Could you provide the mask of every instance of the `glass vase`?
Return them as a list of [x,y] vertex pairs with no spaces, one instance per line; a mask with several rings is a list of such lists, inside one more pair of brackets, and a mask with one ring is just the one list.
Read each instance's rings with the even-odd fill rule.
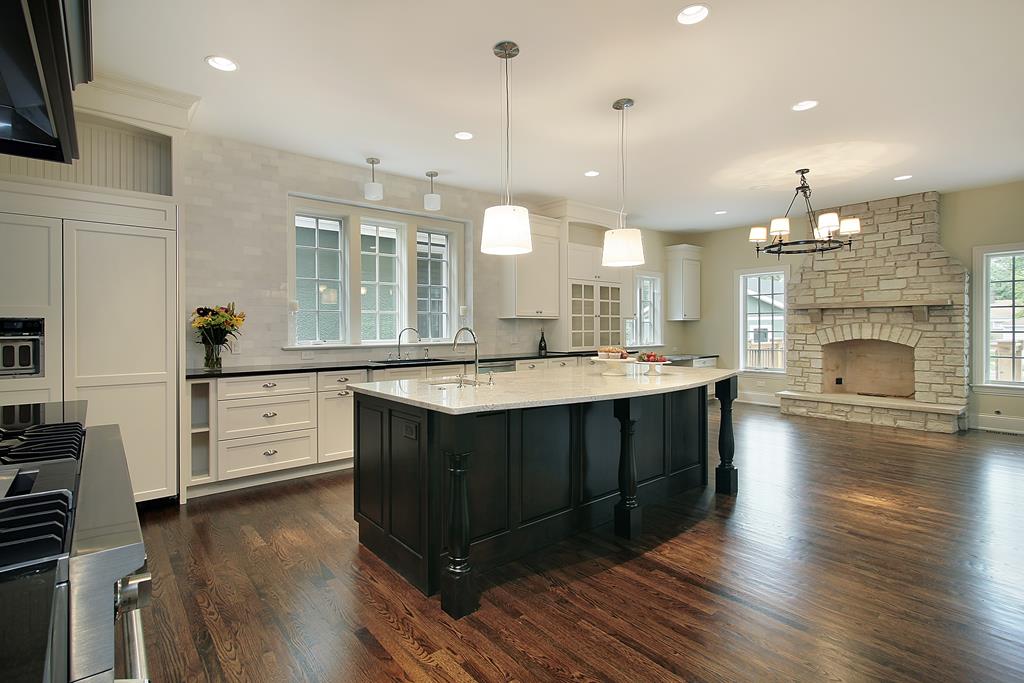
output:
[[218,370],[222,368],[222,363],[221,354],[222,346],[208,343],[204,343],[205,352],[204,367],[208,370]]

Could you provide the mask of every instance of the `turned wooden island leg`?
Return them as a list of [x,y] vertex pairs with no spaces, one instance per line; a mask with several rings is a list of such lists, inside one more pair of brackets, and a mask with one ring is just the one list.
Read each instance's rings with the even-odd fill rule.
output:
[[469,559],[470,537],[468,491],[466,476],[469,453],[448,453],[449,492],[448,539],[448,563],[441,576],[441,605],[443,610],[453,618],[458,619],[475,611],[479,606],[479,597],[474,584],[474,579]]
[[737,493],[738,483],[737,471],[733,464],[733,460],[735,448],[732,418],[732,404],[738,394],[738,378],[734,376],[715,383],[715,395],[720,404],[721,412],[718,446],[720,457],[720,463],[716,468],[716,493],[731,495]]
[[642,510],[639,506],[637,498],[637,473],[634,446],[634,437],[636,421],[630,418],[630,403],[627,398],[614,401],[614,413],[620,424],[620,454],[618,472],[618,479],[620,498],[614,509],[614,530],[616,535],[629,539],[638,538],[642,529]]

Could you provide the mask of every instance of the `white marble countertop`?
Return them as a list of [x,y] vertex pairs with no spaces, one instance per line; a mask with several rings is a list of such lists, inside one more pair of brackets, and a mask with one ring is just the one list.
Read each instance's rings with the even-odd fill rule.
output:
[[355,392],[454,415],[481,412],[609,400],[673,392],[704,386],[737,375],[737,370],[709,368],[664,367],[661,374],[640,375],[636,366],[629,368],[627,376],[607,376],[600,374],[602,368],[582,367],[500,373],[494,374],[494,385],[456,387],[440,385],[444,378],[390,380],[349,385]]

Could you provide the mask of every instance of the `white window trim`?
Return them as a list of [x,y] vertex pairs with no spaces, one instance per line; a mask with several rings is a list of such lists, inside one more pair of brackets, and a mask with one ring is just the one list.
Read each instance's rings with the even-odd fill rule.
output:
[[[660,347],[664,346],[664,338],[666,318],[665,293],[666,281],[665,274],[659,271],[635,269],[633,273],[632,282],[632,299],[634,324],[637,338],[636,346],[646,348]],[[655,337],[655,341],[647,344],[639,342],[640,330],[640,288],[639,281],[640,277],[654,278],[658,280],[658,291],[656,303],[657,309]]]
[[999,253],[1024,251],[1024,242],[978,246],[973,248],[972,325],[971,342],[973,346],[971,376],[973,392],[983,395],[1010,395],[1015,396],[1024,395],[1024,384],[992,382],[987,381],[987,367],[988,363],[987,342],[989,328],[988,283],[988,276],[985,263],[988,256]]
[[[358,228],[363,219],[404,224],[404,250],[400,265],[404,279],[400,301],[400,329],[416,321],[415,291],[409,291],[415,280],[415,247],[416,231],[421,228],[437,232],[447,232],[451,238],[451,265],[454,275],[450,288],[451,306],[450,331],[453,335],[460,325],[472,325],[471,307],[465,306],[472,295],[472,250],[466,246],[474,244],[473,225],[469,221],[400,209],[377,207],[333,198],[289,192],[286,203],[287,224],[286,229],[287,254],[286,283],[289,311],[286,342],[281,348],[285,350],[307,350],[371,347],[390,347],[396,344],[392,341],[362,341],[358,324],[361,307],[359,288],[361,284],[360,232]],[[297,343],[293,306],[297,298],[295,263],[295,214],[306,214],[341,220],[344,240],[342,268],[344,272],[343,285],[348,304],[342,319],[344,343]],[[424,342],[411,338],[404,338],[402,343],[411,346],[441,345],[452,342],[451,338]]]
[[[410,295],[409,288],[408,267],[409,250],[408,248],[410,224],[390,219],[383,219],[363,213],[358,216],[359,220],[359,263],[360,277],[358,286],[360,295],[359,314],[359,342],[368,345],[393,345],[397,343],[397,336],[409,324],[408,307],[403,304]],[[368,284],[362,281],[361,265],[363,256],[374,256],[377,279],[373,282],[379,293],[380,281],[380,253],[366,254],[362,252],[361,240],[363,224],[378,231],[375,235],[379,243],[381,228],[394,229],[397,235],[396,254],[396,280],[393,284],[397,287],[396,306],[396,339],[375,339],[363,341],[361,337],[362,319],[362,306],[361,293],[363,285]],[[375,307],[376,324],[379,330],[381,312]]]
[[[735,270],[733,279],[734,295],[733,322],[732,327],[734,334],[734,348],[737,354],[736,366],[742,374],[749,375],[783,376],[786,374],[789,339],[788,334],[788,297],[790,277],[790,264],[777,262],[773,265]],[[787,302],[783,312],[784,322],[784,337],[786,348],[783,354],[783,368],[776,370],[744,367],[745,351],[745,334],[744,303],[743,298],[745,293],[741,285],[743,276],[764,274],[782,272]]]

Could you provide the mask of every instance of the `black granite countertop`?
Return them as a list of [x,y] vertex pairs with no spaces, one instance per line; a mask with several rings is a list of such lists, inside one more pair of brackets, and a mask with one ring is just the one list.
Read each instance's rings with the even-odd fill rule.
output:
[[[391,367],[422,367],[436,365],[471,363],[473,359],[471,354],[455,358],[442,358],[412,359],[401,363],[365,360],[294,363],[226,367],[215,371],[209,371],[203,368],[191,368],[186,370],[186,379],[217,378],[310,372],[321,372],[363,369],[383,369]],[[482,355],[479,362],[510,361],[524,360],[538,358],[537,351]],[[547,357],[573,357],[594,355],[594,350],[570,352],[549,352]],[[673,360],[719,357],[718,354],[700,355],[683,355],[668,356]]]

